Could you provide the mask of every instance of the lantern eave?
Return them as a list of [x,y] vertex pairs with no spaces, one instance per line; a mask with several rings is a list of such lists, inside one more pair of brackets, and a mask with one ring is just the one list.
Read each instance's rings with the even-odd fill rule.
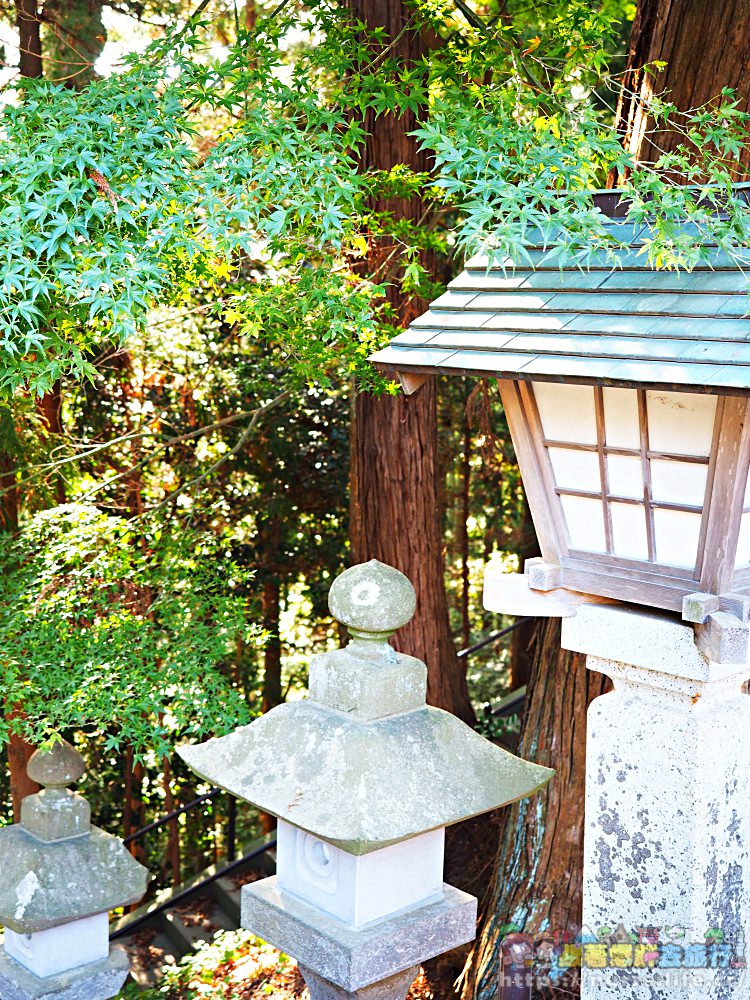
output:
[[353,855],[368,853],[493,809],[531,794],[552,778],[553,770],[519,759],[480,737],[448,712],[428,707],[372,721],[360,721],[307,700],[278,706],[254,722],[229,735],[178,749],[185,762],[200,776],[272,814]]

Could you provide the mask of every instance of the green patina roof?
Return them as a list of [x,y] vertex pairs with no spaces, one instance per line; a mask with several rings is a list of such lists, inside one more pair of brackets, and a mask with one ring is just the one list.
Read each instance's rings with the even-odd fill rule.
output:
[[629,245],[615,251],[615,260],[593,253],[573,255],[545,247],[543,238],[529,238],[528,258],[499,262],[490,267],[486,257],[475,257],[422,317],[371,359],[384,371],[489,375],[514,378],[693,388],[705,387],[716,392],[750,392],[750,331],[749,302],[750,250],[739,250],[739,259],[706,244],[706,259],[690,272],[657,270],[649,266],[643,243],[651,234],[646,226],[638,227],[612,219],[607,224],[616,238]]

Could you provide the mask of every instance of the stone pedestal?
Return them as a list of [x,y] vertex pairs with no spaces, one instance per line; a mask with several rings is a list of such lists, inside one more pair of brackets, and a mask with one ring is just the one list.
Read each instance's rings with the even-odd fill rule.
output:
[[300,965],[300,970],[308,987],[311,1000],[402,1000],[419,972],[419,966],[412,967],[389,978],[354,991],[345,991],[339,986],[323,978],[306,967]]
[[39,978],[7,955],[4,949],[0,947],[0,999],[5,1000],[109,1000],[119,993],[129,974],[129,960],[127,954],[119,947],[112,947],[107,958],[97,962],[74,968],[50,978]]
[[336,986],[340,997],[357,993],[387,980],[392,987],[394,978],[414,969],[400,996],[402,1000],[421,963],[468,942],[475,936],[477,903],[475,898],[445,883],[440,901],[382,920],[362,928],[355,928],[280,889],[275,876],[243,887],[241,924],[285,953],[295,957],[302,968],[313,970],[316,976]]
[[697,649],[693,628],[667,616],[620,608],[590,606],[563,623],[562,644],[567,649],[586,654],[588,667],[611,677],[615,690],[593,701],[588,715],[582,975],[583,1000],[722,1000],[750,998],[750,981],[745,970],[745,938],[750,924],[750,699],[740,689],[750,672],[748,664],[714,662]]

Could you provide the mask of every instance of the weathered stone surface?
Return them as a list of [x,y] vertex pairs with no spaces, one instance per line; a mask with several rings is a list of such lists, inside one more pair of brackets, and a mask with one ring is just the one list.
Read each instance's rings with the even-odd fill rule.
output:
[[53,841],[82,836],[89,832],[91,827],[91,813],[89,804],[83,797],[65,788],[54,787],[41,790],[38,794],[28,796],[21,802],[21,824],[30,834],[43,841]]
[[376,560],[354,566],[340,574],[333,583],[329,592],[329,607],[334,617],[348,628],[352,636],[364,636],[368,638],[388,636],[407,623],[412,617],[416,608],[416,597],[414,589],[407,577],[394,568]]
[[90,808],[85,799],[64,787],[79,780],[85,772],[85,763],[80,753],[68,743],[64,741],[55,743],[51,750],[37,750],[30,758],[27,769],[30,778],[45,787],[37,794],[28,796],[21,803],[21,825],[37,838],[46,841],[60,840],[85,835],[90,829]]
[[521,760],[484,739],[451,714],[425,706],[426,669],[420,661],[396,653],[387,643],[387,636],[411,617],[415,608],[413,587],[403,574],[374,560],[345,571],[331,586],[330,603],[333,614],[357,636],[345,649],[317,657],[311,669],[311,700],[284,704],[228,736],[177,749],[185,761],[201,777],[351,854],[364,854],[531,795],[554,775],[552,770]]
[[679,968],[641,968],[635,969],[621,968],[591,969],[583,968],[582,973],[582,997],[598,1000],[745,1000],[750,994],[750,979],[746,968],[723,969]]
[[385,848],[362,855],[352,855],[280,819],[277,826],[277,884],[280,890],[290,893],[326,913],[354,927],[359,927],[380,919],[421,907],[442,898],[443,882],[445,830],[440,828]]
[[280,891],[274,877],[245,886],[242,891],[242,926],[298,960],[302,966],[315,970],[316,975],[349,992],[353,992],[382,981],[473,939],[476,931],[476,899],[448,885],[444,885],[444,897],[440,901],[357,930]]
[[251,724],[227,736],[195,746],[182,746],[178,751],[190,767],[203,778],[353,854],[361,854],[492,809],[531,794],[550,780],[554,771],[520,759],[484,739],[451,714],[430,707],[366,723],[308,701],[282,704]]
[[300,970],[308,987],[311,1000],[404,1000],[409,988],[419,972],[419,966],[415,966],[385,980],[359,990],[352,991],[344,990],[340,987],[321,977],[308,968],[300,966]]
[[87,836],[46,843],[38,840],[18,824],[0,830],[0,922],[18,933],[32,933],[63,923],[138,901],[146,890],[149,874],[127,851],[120,840],[93,826]]
[[70,970],[105,960],[110,951],[108,913],[105,912],[58,925],[49,929],[29,934],[18,934],[6,926],[4,943],[6,954],[40,978],[55,976]]
[[[583,609],[597,625],[592,635],[563,626],[563,646],[568,646],[574,630],[573,649],[597,653],[588,657],[587,666],[612,677],[616,690],[593,701],[588,714],[583,924],[595,937],[601,927],[622,927],[631,934],[648,933],[661,968],[623,968],[622,954],[598,956],[608,968],[594,968],[584,960],[582,1000],[685,1000],[696,997],[718,1000],[750,996],[750,985],[730,963],[744,955],[745,936],[750,925],[750,801],[746,795],[750,753],[750,700],[739,688],[750,669],[704,661],[689,639],[692,630],[667,617],[609,608]],[[705,954],[706,940],[722,939],[723,954]]]
[[613,606],[584,605],[580,607],[575,618],[564,618],[562,626],[562,646],[569,650],[691,680],[706,681],[744,674],[750,677],[750,668],[745,664],[719,663],[706,658],[696,645],[693,627],[654,611]]
[[359,643],[355,641],[346,648],[317,655],[313,658],[309,678],[309,694],[312,701],[348,714],[352,718],[368,721],[424,707],[426,695],[427,670],[424,664],[416,658],[398,653],[387,643]]
[[0,948],[0,1000],[109,1000],[118,994],[129,973],[129,960],[123,949],[112,947],[108,960],[82,967],[47,980],[38,978],[5,954],[4,949]]
[[81,754],[70,744],[66,741],[55,742],[53,747],[48,750],[37,750],[30,758],[27,767],[28,776],[38,784],[47,787],[65,787],[78,781],[85,772],[85,763]]
[[706,622],[695,626],[696,644],[700,650],[710,661],[724,665],[745,665],[748,659],[748,646],[750,635],[750,626],[733,615],[722,611],[709,614]]

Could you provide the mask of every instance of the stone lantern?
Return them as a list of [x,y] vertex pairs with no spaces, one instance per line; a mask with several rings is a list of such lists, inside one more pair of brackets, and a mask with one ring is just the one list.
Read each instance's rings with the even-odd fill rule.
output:
[[109,947],[109,909],[137,902],[144,895],[149,872],[132,858],[120,840],[91,825],[89,805],[86,800],[66,787],[82,778],[85,768],[82,756],[67,742],[57,742],[50,751],[35,751],[28,764],[29,778],[43,786],[43,790],[22,800],[20,823],[0,830],[0,922],[5,928],[4,948],[0,950],[0,998],[9,1000],[106,1000],[117,995],[129,972],[128,958],[121,949]]
[[284,704],[229,736],[179,750],[185,761],[201,776],[278,817],[277,876],[243,888],[243,925],[297,959],[314,1000],[352,996],[399,1000],[405,996],[421,962],[471,940],[475,935],[476,899],[442,882],[445,826],[532,794],[552,777],[552,771],[517,758],[485,740],[451,714],[425,706],[427,668],[420,660],[394,651],[387,638],[412,618],[416,594],[406,577],[392,568],[373,560],[345,571],[331,586],[329,602],[334,617],[348,628],[352,640],[345,648],[315,656],[310,669],[309,700]]
[[[485,579],[485,606],[501,613],[561,616],[563,647],[587,654],[587,666],[610,676],[615,690],[592,703],[588,720],[583,939],[603,928],[622,928],[632,942],[648,938],[650,961],[622,961],[622,951],[583,947],[583,998],[625,999],[750,996],[742,980],[742,944],[750,919],[750,702],[740,688],[749,675],[748,638],[750,603],[750,320],[747,315],[747,247],[732,254],[706,243],[700,264],[690,273],[652,270],[645,256],[650,227],[623,223],[622,193],[612,191],[596,200],[611,234],[621,245],[606,254],[551,251],[542,233],[531,234],[522,258],[494,263],[477,256],[426,313],[372,360],[399,377],[408,394],[434,373],[463,374],[497,379],[542,554],[517,575],[489,572]],[[695,240],[688,224],[674,239]]]

